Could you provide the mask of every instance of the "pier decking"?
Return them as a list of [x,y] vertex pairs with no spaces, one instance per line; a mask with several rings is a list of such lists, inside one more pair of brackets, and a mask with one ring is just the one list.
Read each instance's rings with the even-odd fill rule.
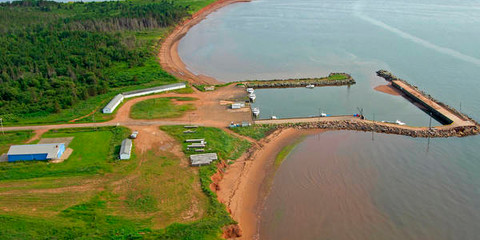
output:
[[469,117],[446,105],[437,101],[431,97],[405,81],[397,78],[389,72],[381,70],[376,73],[393,84],[391,85],[403,93],[405,97],[416,103],[420,104],[424,108],[423,110],[430,114],[444,125],[433,127],[418,127],[373,121],[359,118],[351,115],[343,116],[317,117],[292,118],[282,119],[256,120],[254,124],[274,124],[287,127],[308,128],[345,129],[376,132],[403,135],[414,137],[444,137],[476,135],[480,133],[480,128],[479,124]]

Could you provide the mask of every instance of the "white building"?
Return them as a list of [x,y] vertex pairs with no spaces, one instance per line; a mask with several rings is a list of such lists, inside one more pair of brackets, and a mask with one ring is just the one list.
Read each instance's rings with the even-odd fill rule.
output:
[[217,160],[218,160],[218,157],[216,153],[206,153],[204,154],[195,154],[190,156],[191,164],[193,166],[198,166],[207,165],[211,163],[212,161]]
[[138,90],[122,93],[126,99],[127,98],[128,98],[140,96],[169,91],[185,88],[187,84],[183,83],[174,83],[176,84],[171,84],[157,87],[144,89]]
[[124,96],[122,94],[118,94],[103,108],[102,112],[105,113],[113,113],[116,108],[124,100]]
[[127,92],[120,94],[116,95],[103,109],[102,112],[105,113],[113,113],[116,108],[125,98],[129,98],[146,95],[162,92],[180,89],[187,87],[185,83],[174,83],[176,84],[171,84],[157,87],[138,90]]
[[132,145],[132,140],[127,138],[128,139],[123,140],[121,146],[119,155],[121,160],[126,160],[130,159],[131,155]]

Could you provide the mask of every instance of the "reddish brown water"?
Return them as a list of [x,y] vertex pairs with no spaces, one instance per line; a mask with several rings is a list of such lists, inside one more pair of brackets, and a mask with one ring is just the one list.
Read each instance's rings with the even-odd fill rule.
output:
[[359,133],[343,132],[330,132],[308,137],[304,142],[300,143],[284,162],[274,177],[273,185],[265,203],[260,222],[260,239],[459,239],[476,239],[480,234],[479,224],[480,216],[478,209],[480,205],[478,183],[469,181],[474,177],[470,171],[462,168],[463,159],[467,160],[468,153],[457,152],[454,148],[450,152],[445,150],[455,139],[434,140],[429,145],[427,139],[415,139],[390,135],[375,134],[373,142],[371,133]]

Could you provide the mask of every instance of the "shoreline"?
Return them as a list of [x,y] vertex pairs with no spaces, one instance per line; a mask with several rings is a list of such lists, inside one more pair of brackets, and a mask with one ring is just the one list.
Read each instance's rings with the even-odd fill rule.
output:
[[239,159],[229,166],[218,183],[217,197],[220,202],[225,204],[233,219],[238,222],[242,236],[234,239],[259,239],[259,224],[260,214],[265,200],[269,190],[269,179],[273,179],[274,174],[276,170],[274,166],[275,159],[279,152],[286,147],[294,143],[303,136],[310,134],[320,132],[317,130],[301,130],[290,128],[286,129],[279,129],[260,141],[254,143],[250,150]]
[[157,56],[158,56],[160,64],[165,71],[180,79],[197,84],[217,84],[222,83],[214,78],[200,74],[196,75],[189,70],[183,62],[178,54],[178,45],[180,41],[187,33],[191,28],[203,20],[209,14],[221,8],[235,3],[244,2],[249,2],[252,0],[219,0],[205,7],[193,14],[190,18],[185,20],[182,24],[178,25],[165,39],[161,45],[160,51]]

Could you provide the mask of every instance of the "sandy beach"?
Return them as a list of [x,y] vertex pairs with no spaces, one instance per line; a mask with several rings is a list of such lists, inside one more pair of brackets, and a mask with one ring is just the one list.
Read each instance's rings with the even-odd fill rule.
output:
[[221,180],[219,181],[217,193],[219,201],[225,204],[230,212],[234,220],[238,222],[241,230],[242,236],[235,239],[258,239],[258,228],[259,214],[268,189],[266,178],[270,176],[274,170],[273,165],[275,159],[278,153],[285,147],[293,143],[302,136],[320,131],[312,131],[293,129],[282,129],[276,131],[260,141],[254,143],[253,147],[237,161],[228,167]]
[[197,75],[188,70],[178,54],[178,43],[187,33],[189,29],[200,22],[209,14],[221,8],[234,3],[243,2],[248,2],[251,0],[219,0],[202,9],[174,29],[168,37],[163,42],[158,56],[160,60],[160,64],[164,70],[178,78],[185,80],[191,83],[200,84],[216,84],[221,83],[214,78],[203,75]]

